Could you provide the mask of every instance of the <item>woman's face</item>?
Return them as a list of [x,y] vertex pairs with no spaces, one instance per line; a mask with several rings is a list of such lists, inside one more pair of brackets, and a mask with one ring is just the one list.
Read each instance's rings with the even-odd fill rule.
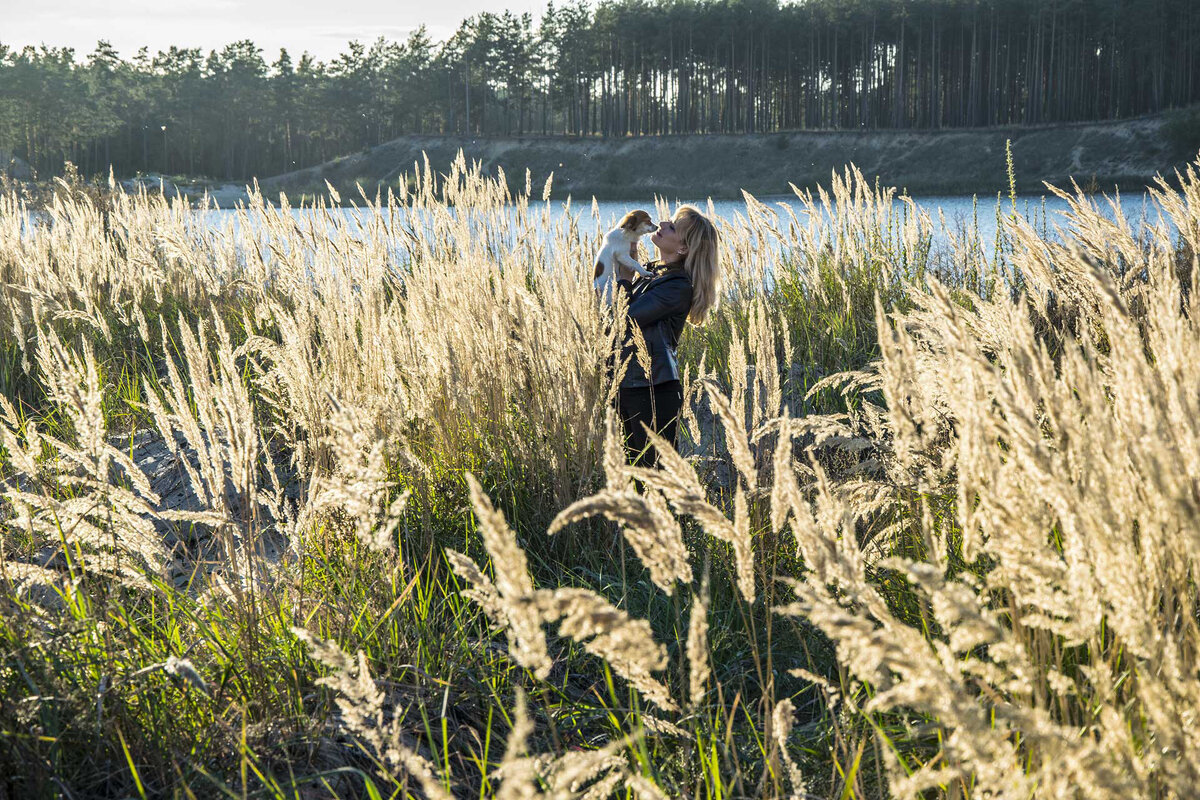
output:
[[659,262],[668,263],[682,260],[687,251],[682,237],[683,227],[674,220],[664,220],[659,223],[658,229],[651,234],[650,241],[659,249]]

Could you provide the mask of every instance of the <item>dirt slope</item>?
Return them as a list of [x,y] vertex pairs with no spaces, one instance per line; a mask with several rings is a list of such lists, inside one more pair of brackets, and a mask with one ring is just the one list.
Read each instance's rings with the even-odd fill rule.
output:
[[1006,192],[1005,141],[1011,138],[1019,191],[1043,191],[1042,180],[1067,187],[1072,176],[1083,185],[1094,179],[1102,190],[1141,188],[1160,172],[1166,177],[1197,155],[1171,131],[1169,113],[1121,121],[1050,126],[928,131],[820,131],[749,135],[687,135],[614,139],[555,137],[476,138],[452,136],[406,136],[364,152],[262,181],[268,196],[284,189],[291,196],[301,192],[325,191],[325,179],[341,190],[352,190],[356,181],[372,192],[377,184],[393,184],[427,153],[433,168],[444,172],[460,149],[491,171],[502,165],[514,186],[524,184],[525,169],[531,169],[536,192],[553,170],[554,197],[635,198],[658,193],[673,197],[739,197],[742,187],[756,194],[788,193],[788,181],[805,188],[828,183],[831,171],[853,162],[867,175],[915,194]]

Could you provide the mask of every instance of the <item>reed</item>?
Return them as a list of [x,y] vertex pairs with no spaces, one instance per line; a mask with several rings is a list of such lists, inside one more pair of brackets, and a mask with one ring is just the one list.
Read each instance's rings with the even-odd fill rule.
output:
[[625,465],[608,365],[623,338],[624,316],[594,303],[585,209],[554,215],[549,186],[516,194],[461,157],[444,176],[418,163],[389,196],[359,197],[348,217],[318,199],[302,216],[261,196],[215,225],[159,195],[114,193],[103,207],[64,190],[35,218],[11,195],[0,206],[0,796],[347,797],[1186,797],[1197,782],[1200,630],[1194,576],[1200,518],[1195,255],[1200,247],[1200,179],[1194,169],[1152,192],[1161,220],[1140,237],[1076,188],[1062,237],[1005,214],[1000,258],[989,264],[969,234],[937,253],[929,217],[851,168],[803,202],[811,213],[778,212],[747,194],[745,212],[720,221],[726,295],[710,324],[684,334],[685,408],[679,451],[651,436],[661,455],[655,470]]

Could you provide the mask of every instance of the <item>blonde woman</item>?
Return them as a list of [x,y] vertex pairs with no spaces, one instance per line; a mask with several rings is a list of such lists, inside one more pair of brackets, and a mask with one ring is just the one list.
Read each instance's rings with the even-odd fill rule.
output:
[[[701,326],[717,305],[720,281],[720,271],[717,256],[718,237],[713,223],[693,206],[679,206],[671,220],[661,221],[650,237],[659,257],[645,265],[654,275],[649,279],[637,276],[631,268],[619,265],[617,286],[627,294],[629,323],[640,325],[650,356],[651,374],[647,376],[635,357],[632,335],[627,335],[620,359],[631,356],[618,392],[618,408],[625,430],[627,457],[630,463],[652,468],[657,462],[657,452],[648,444],[641,422],[677,447],[677,422],[683,399],[676,349],[686,321]],[[635,245],[630,254],[637,256]]]

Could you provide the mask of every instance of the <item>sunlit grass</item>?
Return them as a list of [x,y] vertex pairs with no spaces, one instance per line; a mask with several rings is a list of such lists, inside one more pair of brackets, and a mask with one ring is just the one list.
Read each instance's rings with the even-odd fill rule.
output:
[[[1075,242],[1059,245],[1021,219],[1008,219],[998,261],[967,239],[941,254],[931,248],[933,222],[852,171],[794,216],[747,199],[745,215],[719,221],[726,270],[721,308],[705,328],[688,328],[680,348],[690,413],[681,432],[682,462],[656,473],[629,471],[608,431],[613,386],[603,370],[621,327],[610,330],[589,289],[594,238],[552,207],[458,163],[447,178],[420,173],[394,196],[365,201],[361,225],[318,205],[295,218],[257,200],[231,226],[204,228],[181,203],[119,193],[98,204],[64,196],[32,234],[21,234],[13,198],[0,200],[0,395],[7,401],[0,479],[0,763],[15,796],[962,796],[1002,788],[999,775],[1058,796],[1092,769],[1091,796],[1178,796],[1188,771],[1156,761],[1151,744],[1162,740],[1184,754],[1189,738],[1155,715],[1154,697],[1185,705],[1194,692],[1195,597],[1187,549],[1164,550],[1164,570],[1131,579],[1181,645],[1155,651],[1184,677],[1164,685],[1148,671],[1149,640],[1117,617],[1121,608],[1089,552],[1123,552],[1121,526],[1105,517],[1115,507],[1069,470],[1037,466],[1066,452],[1111,490],[1120,469],[1177,503],[1160,517],[1132,495],[1112,518],[1133,523],[1135,552],[1154,525],[1186,527],[1195,504],[1148,469],[1152,457],[1186,474],[1173,454],[1189,452],[1191,301],[1175,275],[1182,248],[1164,229],[1147,242],[1122,237],[1095,209],[1077,204]],[[1112,458],[1113,414],[1137,407],[1161,423],[1154,448],[1131,438],[1132,467]],[[1180,232],[1195,238],[1195,181],[1158,199]],[[688,577],[666,586],[656,560],[678,536]],[[1111,762],[1066,733],[1078,729],[1120,751]],[[552,521],[573,502],[593,510],[547,536]],[[1030,305],[1016,306],[1007,277],[1020,270]],[[638,556],[630,527],[664,543]],[[548,631],[547,663],[536,658],[536,638]],[[1083,585],[1104,611],[1094,626]],[[167,557],[138,532],[150,523]],[[661,646],[666,666],[638,666]]]

